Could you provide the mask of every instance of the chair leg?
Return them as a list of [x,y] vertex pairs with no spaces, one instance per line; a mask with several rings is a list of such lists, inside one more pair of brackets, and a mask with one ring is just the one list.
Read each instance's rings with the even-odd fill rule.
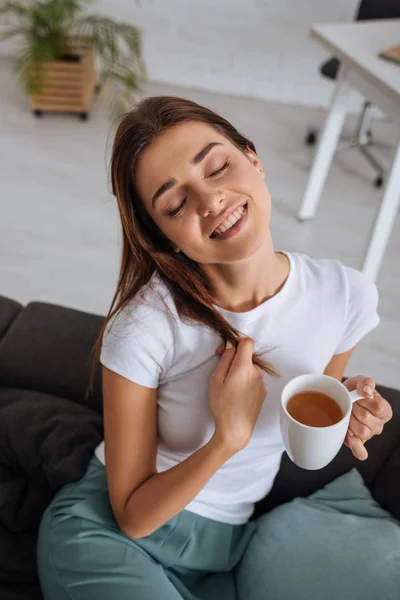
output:
[[385,169],[376,158],[376,157],[371,154],[369,150],[364,143],[359,148],[361,152],[366,159],[375,170],[379,176],[383,177],[385,173]]
[[382,184],[384,175],[386,170],[378,160],[371,152],[369,148],[375,144],[371,130],[371,126],[373,107],[369,101],[365,101],[363,107],[359,120],[355,135],[353,139],[353,145],[357,146],[362,154],[377,173],[377,178],[375,179],[375,183],[379,188]]
[[371,129],[372,114],[373,108],[371,102],[365,101],[362,113],[361,114],[357,131],[357,140],[360,152],[366,159],[376,172],[377,176],[376,182],[382,181],[386,170],[378,160],[371,152],[369,148],[374,145]]
[[[370,149],[372,146],[390,149],[391,145],[380,142],[376,142],[373,137],[371,129],[373,106],[370,101],[364,101],[363,107],[359,117],[357,126],[353,136],[350,138],[341,139],[336,147],[335,152],[336,153],[356,147],[358,147],[361,153],[366,159],[377,174],[375,181],[375,185],[379,188],[382,184],[386,170],[375,156],[371,153]],[[310,146],[315,144],[317,133],[314,129],[312,132],[312,144],[310,141],[310,131],[305,144]]]
[[363,107],[362,111],[360,115],[359,121],[355,136],[358,145],[365,145],[371,143],[372,134],[371,133],[372,108],[372,104],[368,101],[365,101]]
[[335,151],[336,153],[350,149],[358,145],[358,144],[356,140],[352,138],[353,139],[344,139],[340,140]]

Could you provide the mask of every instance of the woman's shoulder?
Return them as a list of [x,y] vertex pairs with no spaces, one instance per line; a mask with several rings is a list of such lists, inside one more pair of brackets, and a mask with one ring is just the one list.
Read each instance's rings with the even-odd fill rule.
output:
[[307,254],[300,252],[292,252],[290,254],[296,264],[296,268],[300,270],[304,274],[308,274],[315,277],[321,277],[328,273],[342,273],[343,265],[338,259],[313,257]]
[[173,311],[173,303],[168,291],[156,277],[149,282],[110,319],[103,335],[100,362],[109,369],[123,376],[129,380],[147,387],[156,388],[163,373],[167,371],[172,361],[175,335]]
[[174,301],[170,291],[157,273],[155,272],[149,282],[143,286],[132,300],[131,305],[131,310],[141,311],[152,316],[158,315],[160,318],[175,319],[177,314]]
[[316,258],[300,252],[291,252],[290,254],[296,264],[296,267],[303,276],[307,276],[321,281],[327,279],[331,281],[335,279],[344,283],[346,282],[368,281],[368,277],[363,273],[357,269],[348,266],[336,258]]
[[343,291],[347,291],[354,288],[359,289],[366,288],[372,290],[375,286],[371,279],[367,277],[364,273],[352,267],[346,265],[337,259],[329,258],[316,258],[300,252],[293,252],[291,255],[296,264],[296,268],[301,278],[308,284],[321,285],[339,288]]
[[135,338],[139,333],[142,336],[147,333],[160,335],[171,331],[176,315],[176,309],[171,295],[164,283],[157,275],[153,275],[149,282],[142,287],[110,320],[106,329],[106,334],[112,334],[117,336],[121,334],[135,334]]

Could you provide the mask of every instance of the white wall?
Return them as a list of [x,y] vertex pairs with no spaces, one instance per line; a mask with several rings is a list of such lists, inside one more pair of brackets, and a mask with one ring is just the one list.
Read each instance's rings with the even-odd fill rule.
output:
[[317,44],[308,38],[308,30],[314,22],[347,21],[354,17],[358,0],[139,0],[97,0],[91,10],[108,14],[116,19],[136,23],[142,27],[144,36],[144,55],[149,77],[153,81],[262,98],[275,101],[320,106],[327,106],[333,86],[318,74],[319,64],[328,56]]
[[141,0],[141,7],[131,0],[100,0],[95,7],[119,19],[135,22],[143,28],[144,38],[144,53],[150,80],[256,97],[285,102],[321,106],[327,106],[333,86],[318,74],[318,67],[327,55],[319,46],[308,37],[308,29],[314,22],[347,21],[353,19],[358,2],[352,0]]

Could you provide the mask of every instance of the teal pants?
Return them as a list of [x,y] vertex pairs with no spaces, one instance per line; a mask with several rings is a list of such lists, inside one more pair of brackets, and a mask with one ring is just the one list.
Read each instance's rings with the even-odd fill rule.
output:
[[104,467],[94,456],[84,477],[60,490],[44,514],[39,533],[38,548],[39,575],[45,600],[335,600],[339,598],[357,600],[398,600],[400,596],[400,526],[371,496],[357,471],[353,470],[332,482],[306,499],[300,498],[279,507],[256,520],[240,526],[225,524],[183,511],[149,536],[138,540],[129,539],[119,530],[110,506]]
[[38,539],[38,564],[41,586],[45,600],[238,600],[250,600],[252,596],[251,590],[237,590],[235,571],[257,526],[254,521],[241,526],[222,523],[199,516],[184,510],[149,536],[136,540],[130,539],[121,532],[114,518],[109,499],[104,465],[94,456],[83,478],[66,486],[59,491],[43,516]]

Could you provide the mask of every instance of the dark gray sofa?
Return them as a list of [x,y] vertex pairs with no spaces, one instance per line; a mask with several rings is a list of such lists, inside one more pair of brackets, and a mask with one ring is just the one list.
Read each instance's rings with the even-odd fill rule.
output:
[[[90,352],[104,317],[50,304],[33,302],[24,307],[11,299],[0,297],[0,600],[24,600],[41,598],[36,572],[35,551],[37,528],[44,509],[61,486],[82,476],[95,447],[102,438],[102,422],[101,371],[98,367],[93,397],[84,400],[90,365]],[[368,442],[370,458],[362,463],[355,460],[345,446],[332,463],[320,471],[310,472],[297,468],[285,455],[271,493],[256,506],[256,516],[296,496],[306,496],[356,465],[374,497],[396,517],[400,520],[400,391],[379,387],[380,391],[393,406],[394,416],[382,435]]]

